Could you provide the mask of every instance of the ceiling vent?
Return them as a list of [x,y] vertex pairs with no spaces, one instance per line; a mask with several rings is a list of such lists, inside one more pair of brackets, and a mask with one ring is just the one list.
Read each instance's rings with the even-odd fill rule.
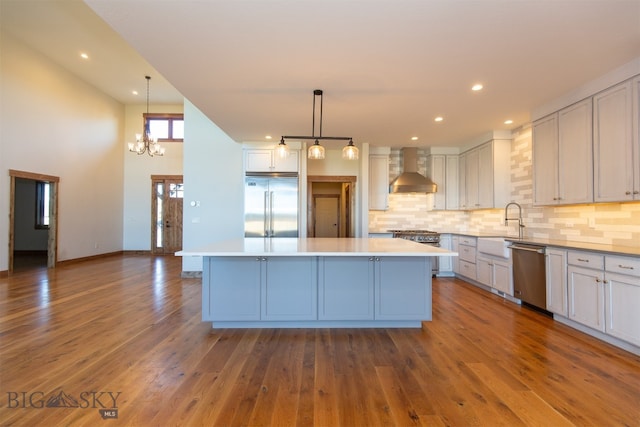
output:
[[404,163],[403,172],[390,183],[389,190],[390,193],[435,193],[437,190],[437,185],[424,176],[418,173],[417,151],[417,147],[406,147],[402,149],[403,163]]

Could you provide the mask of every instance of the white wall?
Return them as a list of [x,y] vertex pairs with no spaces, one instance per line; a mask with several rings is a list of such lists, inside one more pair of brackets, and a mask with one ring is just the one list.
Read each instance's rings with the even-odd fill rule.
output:
[[[244,236],[244,186],[242,145],[236,143],[192,104],[185,99],[184,113],[185,117],[184,169],[185,194],[183,220],[183,249],[194,249],[212,242]],[[183,257],[183,272],[202,271],[202,261],[200,257]],[[191,202],[197,202],[200,206],[191,206]]]
[[[123,212],[124,230],[123,234],[124,250],[151,250],[151,175],[181,175],[183,170],[183,143],[160,143],[166,149],[165,156],[151,158],[148,154],[138,155],[128,151],[127,142],[135,142],[135,134],[143,132],[143,115],[146,111],[146,104],[142,105],[126,105],[125,110],[125,137],[121,145],[123,154],[124,170],[124,208]],[[176,105],[150,105],[149,113],[183,113],[183,104]],[[151,93],[153,93],[153,83],[151,83]]]
[[9,169],[59,176],[59,225],[58,260],[65,260],[122,250],[123,179],[122,144],[124,136],[124,106],[96,89],[3,32],[0,36],[0,195],[0,271],[8,269],[8,249]]

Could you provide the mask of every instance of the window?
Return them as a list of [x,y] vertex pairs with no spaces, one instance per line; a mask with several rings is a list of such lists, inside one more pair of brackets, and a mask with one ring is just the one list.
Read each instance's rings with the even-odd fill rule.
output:
[[184,123],[183,114],[165,113],[143,113],[145,129],[149,126],[149,131],[153,137],[158,139],[159,142],[183,142],[184,136]]
[[44,182],[38,181],[36,184],[36,220],[35,229],[45,229],[49,228],[50,222],[50,194],[51,186],[49,182]]

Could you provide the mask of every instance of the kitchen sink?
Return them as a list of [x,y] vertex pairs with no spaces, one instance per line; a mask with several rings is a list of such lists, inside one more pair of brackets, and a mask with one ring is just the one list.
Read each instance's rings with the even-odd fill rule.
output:
[[506,241],[501,237],[489,237],[491,238],[480,237],[477,241],[477,252],[504,258],[510,258],[510,251],[508,247],[510,243]]

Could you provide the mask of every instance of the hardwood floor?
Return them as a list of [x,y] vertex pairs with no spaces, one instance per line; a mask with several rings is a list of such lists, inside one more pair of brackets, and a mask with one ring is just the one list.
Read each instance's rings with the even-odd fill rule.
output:
[[434,281],[432,322],[425,322],[422,329],[309,329],[215,330],[200,320],[200,280],[180,278],[180,258],[120,255],[55,268],[21,272],[0,280],[0,425],[27,426],[86,425],[97,426],[287,426],[487,426],[640,425],[640,358],[576,331],[539,314],[498,298],[456,279],[438,279]]

